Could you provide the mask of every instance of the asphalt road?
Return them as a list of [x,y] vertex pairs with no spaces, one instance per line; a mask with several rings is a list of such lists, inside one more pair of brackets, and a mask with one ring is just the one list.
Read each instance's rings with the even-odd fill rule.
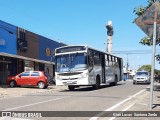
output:
[[[85,113],[89,114],[89,111],[93,111],[94,115],[99,114],[97,111],[101,112],[108,109],[133,95],[146,88],[149,85],[141,85],[143,84],[138,85],[134,85],[133,86],[132,81],[121,81],[123,82],[119,82],[117,86],[103,86],[98,90],[94,90],[90,87],[86,87],[75,89],[75,91],[63,90],[46,92],[44,93],[34,93],[20,96],[16,97],[11,97],[0,99],[0,110],[3,111],[45,111],[44,114],[49,114],[54,116],[54,114],[59,114],[63,115],[68,114],[68,113],[64,111],[73,111],[73,113],[69,112],[69,117],[61,117],[35,118],[30,118],[39,120],[43,119],[47,120],[49,119],[53,120],[54,119],[61,120],[65,118],[65,120],[68,120],[75,119],[74,115],[78,114],[86,116],[83,114]],[[86,117],[76,117],[76,120],[81,119],[87,120],[93,117],[89,115]],[[52,111],[58,111],[58,113],[50,113]],[[76,111],[83,111],[81,112],[74,112]],[[46,112],[46,111],[50,111],[50,112]]]

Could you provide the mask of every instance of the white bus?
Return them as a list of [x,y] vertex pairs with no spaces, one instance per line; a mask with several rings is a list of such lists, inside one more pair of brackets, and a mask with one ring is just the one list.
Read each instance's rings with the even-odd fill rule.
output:
[[93,89],[97,89],[102,85],[106,85],[108,84],[113,85],[117,85],[117,82],[122,80],[123,78],[123,62],[122,58],[97,50],[87,46],[87,45],[81,46],[83,45],[78,45],[80,46],[66,46],[58,48],[55,51],[55,77],[56,85],[67,85],[69,89],[70,90],[74,90],[75,87],[84,86],[92,86],[95,88]]

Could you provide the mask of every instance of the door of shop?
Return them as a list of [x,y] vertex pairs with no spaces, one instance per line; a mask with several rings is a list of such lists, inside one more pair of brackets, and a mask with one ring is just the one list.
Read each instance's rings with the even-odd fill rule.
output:
[[10,70],[11,64],[12,63],[5,62],[1,62],[0,60],[0,85],[2,85],[6,84],[6,80],[8,76],[9,74],[10,76],[10,72],[11,68]]

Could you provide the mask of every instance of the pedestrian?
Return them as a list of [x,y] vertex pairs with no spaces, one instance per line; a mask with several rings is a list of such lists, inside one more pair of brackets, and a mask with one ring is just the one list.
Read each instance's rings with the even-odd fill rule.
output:
[[155,81],[158,82],[159,80],[158,81],[159,77],[158,73],[157,71],[154,77]]

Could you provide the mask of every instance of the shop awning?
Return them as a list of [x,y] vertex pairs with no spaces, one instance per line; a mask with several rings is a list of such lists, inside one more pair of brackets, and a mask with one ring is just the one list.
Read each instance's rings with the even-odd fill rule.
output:
[[23,56],[10,54],[6,53],[0,52],[0,55],[3,56],[15,58],[26,60],[37,62],[43,63],[46,64],[56,64],[54,62],[41,60],[36,59],[32,58],[25,57]]

